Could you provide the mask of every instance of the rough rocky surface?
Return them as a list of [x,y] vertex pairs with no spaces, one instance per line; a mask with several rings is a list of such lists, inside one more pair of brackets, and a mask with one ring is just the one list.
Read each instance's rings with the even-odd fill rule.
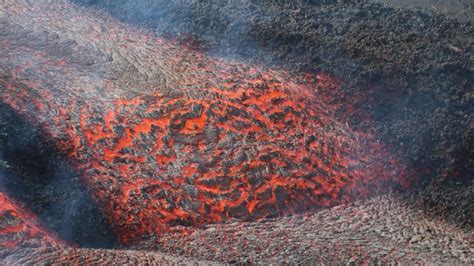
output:
[[363,202],[361,201],[311,214],[250,223],[232,222],[225,224],[210,225],[203,229],[196,230],[187,235],[179,234],[166,234],[155,240],[151,239],[127,250],[70,248],[46,238],[24,239],[22,245],[0,250],[0,255],[3,264],[74,263],[181,263],[186,264],[249,263],[332,263],[349,262],[358,264],[365,263],[414,263],[418,264],[433,263],[458,264],[462,263],[469,264],[474,262],[472,246],[474,231],[470,230],[463,230],[440,219],[430,219],[430,210],[425,208],[425,204],[414,204],[414,200],[390,194]]
[[[388,195],[361,202],[337,207],[310,215],[264,221],[257,223],[234,223],[213,225],[204,230],[196,231],[184,237],[177,235],[166,235],[157,240],[158,245],[152,241],[151,248],[195,258],[214,260],[222,262],[253,263],[327,264],[345,262],[360,264],[369,263],[389,264],[393,263],[410,264],[438,263],[442,264],[473,263],[473,230],[465,231],[439,219],[427,219],[430,211],[417,201],[392,195]],[[146,243],[140,247],[147,247]]]
[[370,2],[376,3],[380,3],[386,5],[401,8],[422,8],[436,13],[443,14],[456,19],[467,21],[474,21],[474,10],[473,8],[474,4],[474,0],[455,0],[451,1],[437,0],[371,0]]
[[[1,6],[2,68],[0,84],[3,106],[1,141],[2,191],[17,197],[13,200],[2,197],[1,254],[6,263],[60,262],[65,261],[133,263],[147,256],[151,262],[185,262],[185,258],[226,262],[416,262],[472,263],[472,118],[471,114],[472,88],[471,25],[417,12],[400,11],[363,4],[306,4],[302,6],[286,4],[192,4],[188,6],[157,2],[163,9],[155,9],[144,1],[138,10],[125,1],[111,3],[104,0],[101,5],[113,15],[132,24],[139,23],[144,30],[118,23],[103,13],[63,3]],[[92,233],[97,222],[106,231],[113,230],[124,246],[140,237],[147,240],[134,247],[145,251],[66,248],[65,240],[87,247],[99,242],[92,236],[60,233],[63,225]],[[80,214],[89,213],[90,223],[74,225],[55,221],[69,205],[64,202],[76,197],[86,203],[67,219],[74,222]],[[398,191],[412,188],[405,197],[393,193],[366,201],[349,202],[384,192],[392,188]],[[308,214],[249,223],[240,222],[309,210]],[[179,37],[172,42],[146,33],[151,28],[160,35]],[[238,218],[235,222],[197,228],[209,223]],[[15,154],[14,142],[30,139]],[[59,212],[45,213],[48,204],[61,207]],[[311,209],[343,203],[347,204],[320,211]],[[10,127],[12,120],[24,120],[26,125]],[[17,189],[35,193],[18,198]],[[57,183],[57,178],[46,178],[53,173],[67,178]],[[301,171],[312,173],[318,171],[300,181]],[[39,131],[29,136],[28,125]],[[21,245],[32,240],[36,248]],[[49,161],[59,161],[51,166],[40,167]],[[98,204],[98,208],[88,200],[89,194]],[[232,160],[212,161],[213,156]],[[178,233],[165,233],[170,226]],[[305,128],[317,135],[306,136]],[[156,251],[184,257],[166,256]],[[45,184],[34,184],[39,177]],[[296,73],[310,69],[317,72]],[[249,174],[256,177],[238,179]]]
[[28,248],[22,247],[9,253],[3,260],[4,265],[64,265],[76,264],[83,265],[135,265],[218,265],[209,261],[198,261],[194,259],[173,256],[155,252],[148,252],[132,250],[93,249],[60,247],[55,249],[42,247],[36,248]]

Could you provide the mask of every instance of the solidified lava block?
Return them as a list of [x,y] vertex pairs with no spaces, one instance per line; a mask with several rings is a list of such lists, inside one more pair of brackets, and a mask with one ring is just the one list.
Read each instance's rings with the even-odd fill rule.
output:
[[369,133],[353,131],[339,114],[351,109],[331,102],[331,96],[340,89],[342,81],[324,73],[296,76],[280,71],[273,71],[232,61],[210,58],[202,53],[129,27],[101,14],[91,14],[72,5],[56,3],[49,6],[12,4],[6,7],[8,17],[0,18],[1,52],[0,93],[2,101],[44,130],[82,174],[83,182],[103,209],[121,241],[127,243],[149,235],[168,231],[177,225],[193,226],[235,218],[249,220],[297,212],[346,202],[387,190],[391,186],[406,188],[413,181],[404,164]]

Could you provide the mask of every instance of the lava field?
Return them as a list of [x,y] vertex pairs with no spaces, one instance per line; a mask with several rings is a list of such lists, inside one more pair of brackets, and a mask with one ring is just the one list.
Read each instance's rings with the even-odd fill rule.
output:
[[[0,11],[0,108],[2,112],[0,138],[0,256],[3,264],[73,263],[102,264],[150,264],[289,263],[395,262],[408,263],[473,263],[472,202],[473,188],[468,156],[471,152],[464,147],[459,160],[437,159],[413,152],[419,158],[387,139],[390,135],[374,126],[385,123],[366,106],[380,106],[379,89],[404,85],[350,74],[324,65],[292,71],[295,61],[287,61],[287,68],[230,51],[228,57],[222,56],[222,51],[208,52],[205,34],[158,34],[147,27],[107,13],[107,5],[101,9],[66,1],[25,3],[21,1],[3,2]],[[473,78],[464,73],[458,75],[467,88]],[[468,111],[462,126],[472,120]],[[448,180],[439,173],[455,176]],[[347,9],[353,4],[338,4]]]

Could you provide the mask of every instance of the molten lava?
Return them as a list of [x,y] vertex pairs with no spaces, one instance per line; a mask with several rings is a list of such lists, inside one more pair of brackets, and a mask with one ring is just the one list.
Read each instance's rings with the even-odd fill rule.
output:
[[[177,225],[194,226],[233,219],[252,220],[308,210],[347,202],[385,191],[392,186],[408,187],[413,180],[403,163],[368,133],[351,130],[344,119],[335,115],[342,110],[347,112],[350,107],[330,103],[332,92],[340,90],[343,81],[324,73],[295,76],[282,71],[273,71],[233,61],[210,58],[199,52],[127,27],[117,22],[107,22],[110,28],[100,29],[95,26],[105,22],[81,13],[49,14],[47,9],[41,16],[19,16],[23,13],[28,14],[28,7],[16,8],[12,4],[10,12],[16,12],[15,21],[9,21],[19,28],[3,29],[5,37],[0,40],[2,50],[0,88],[1,100],[47,133],[81,173],[83,182],[103,209],[121,241],[126,243],[171,230]],[[37,28],[51,29],[57,15],[63,23],[52,33],[40,33],[27,30],[33,22]],[[96,56],[89,62],[86,56]]]

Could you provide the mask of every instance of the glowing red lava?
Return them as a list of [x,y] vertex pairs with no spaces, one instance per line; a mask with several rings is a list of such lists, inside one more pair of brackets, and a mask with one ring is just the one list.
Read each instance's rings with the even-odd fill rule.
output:
[[[34,44],[13,43],[8,37],[0,41],[7,57],[1,61],[6,78],[0,79],[1,99],[29,120],[44,129],[83,174],[83,181],[103,209],[121,241],[125,244],[149,235],[169,231],[177,225],[193,226],[236,218],[247,220],[298,212],[347,202],[387,190],[392,185],[408,187],[412,181],[403,164],[370,134],[351,130],[344,119],[336,116],[338,110],[351,108],[330,103],[331,91],[340,90],[342,81],[324,73],[293,76],[282,71],[270,71],[240,63],[210,58],[201,53],[138,32],[128,37],[126,30],[109,23],[107,31],[75,31],[76,35],[107,52],[110,47],[132,52],[144,48],[147,52],[143,60],[156,60],[161,72],[155,74],[167,82],[145,79],[128,83],[119,77],[96,73],[97,69],[73,60],[73,56],[55,54],[54,49],[37,48]],[[52,48],[57,39],[49,41]]]

